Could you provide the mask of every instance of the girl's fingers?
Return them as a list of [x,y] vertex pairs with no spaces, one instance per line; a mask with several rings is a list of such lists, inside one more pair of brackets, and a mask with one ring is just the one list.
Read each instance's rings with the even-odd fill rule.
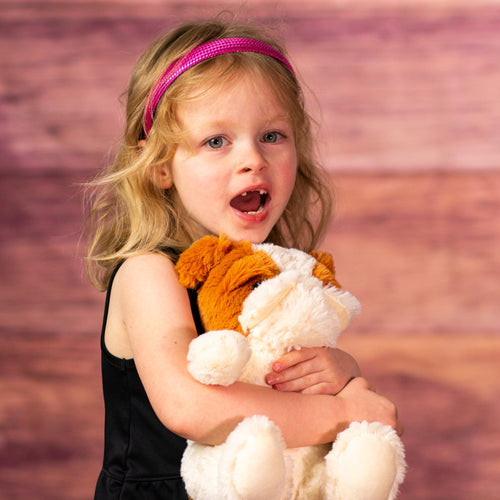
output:
[[[319,383],[321,371],[314,361],[314,359],[310,359],[293,365],[288,368],[282,368],[279,372],[274,371],[266,376],[266,382],[270,385],[274,386],[278,384],[288,384],[295,382],[294,387],[298,387],[298,384],[301,379],[303,384],[309,385],[312,383]],[[302,389],[294,389],[298,391]]]
[[336,395],[353,378],[360,375],[359,367],[352,357],[339,349],[320,347],[316,348],[305,348],[293,350],[283,356],[272,365],[273,371],[266,376],[266,383],[281,391],[306,392],[313,394],[327,394]]
[[[280,390],[289,390],[293,383],[294,390],[300,390],[298,384],[310,384],[311,382],[316,383],[316,380],[312,380],[312,377],[317,376],[315,370],[310,367],[302,366],[304,363],[299,366],[295,366],[278,373],[274,372],[270,373],[266,376],[266,381],[268,385],[276,386],[281,384]],[[287,389],[282,389],[286,383]]]
[[274,389],[282,391],[293,392],[302,392],[308,388],[314,386],[323,382],[320,373],[309,373],[309,374],[295,378],[287,380],[283,382],[278,382],[271,384]]
[[273,364],[273,371],[266,376],[266,383],[281,391],[306,392],[313,394],[337,394],[345,385],[352,376],[358,374],[346,360],[352,358],[338,349],[318,348],[304,348],[291,351],[283,356]]
[[313,349],[294,349],[283,356],[274,363],[273,364],[273,371],[279,373],[303,362],[312,359],[315,355]]

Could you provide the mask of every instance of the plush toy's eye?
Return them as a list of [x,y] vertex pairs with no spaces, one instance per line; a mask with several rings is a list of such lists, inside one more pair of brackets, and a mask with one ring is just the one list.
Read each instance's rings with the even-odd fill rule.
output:
[[261,285],[262,281],[257,281],[253,283],[251,287],[252,289],[253,290],[254,290],[259,286]]

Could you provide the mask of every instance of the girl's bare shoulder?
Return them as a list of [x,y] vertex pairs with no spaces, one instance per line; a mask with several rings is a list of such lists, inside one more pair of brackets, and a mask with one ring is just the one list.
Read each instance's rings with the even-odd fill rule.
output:
[[105,335],[105,342],[108,349],[112,354],[121,358],[134,358],[130,335],[136,330],[129,327],[133,324],[138,325],[136,321],[150,328],[150,324],[146,323],[146,318],[152,319],[155,309],[163,310],[163,305],[167,299],[162,299],[159,291],[178,286],[172,262],[165,255],[149,253],[131,257],[124,261],[117,273],[114,280],[111,293]]
[[149,253],[131,257],[126,260],[117,273],[110,302],[110,332],[109,339],[111,344],[113,338],[120,339],[122,344],[126,342],[129,346],[130,352],[136,360],[139,354],[138,349],[143,350],[144,346],[149,345],[152,350],[165,338],[191,337],[195,335],[195,331],[187,292],[179,283],[174,265],[168,256],[155,253]]
[[117,274],[117,278],[119,277],[123,280],[130,280],[138,277],[142,279],[153,277],[159,273],[175,274],[175,269],[174,264],[167,254],[150,252],[148,253],[141,253],[126,259],[120,268]]
[[148,253],[134,256],[126,260],[118,272],[116,278],[116,295],[119,297],[124,314],[130,311],[137,315],[136,307],[143,311],[152,310],[159,311],[168,309],[172,304],[187,303],[188,299],[186,290],[179,284],[178,277],[174,264],[168,256],[157,253]]
[[[140,318],[148,322],[155,320],[164,321],[166,316],[175,316],[174,311],[181,312],[181,317],[188,316],[192,321],[187,290],[180,285],[174,263],[167,255],[156,253],[145,253],[130,258],[125,261],[116,276],[116,296],[119,303],[119,308],[124,319]],[[170,325],[172,322],[172,317],[170,317]]]

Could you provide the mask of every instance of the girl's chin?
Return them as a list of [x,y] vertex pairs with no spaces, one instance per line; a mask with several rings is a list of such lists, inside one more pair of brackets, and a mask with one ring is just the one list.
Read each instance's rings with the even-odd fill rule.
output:
[[213,235],[218,236],[222,233],[234,241],[248,241],[253,244],[258,244],[264,242],[267,238],[271,231],[272,227],[269,215],[261,217],[261,214],[255,215],[242,213],[242,216],[236,213],[236,217],[228,221],[219,228],[212,227],[211,229],[198,224],[191,228],[191,236],[193,241],[208,235]]
[[262,228],[258,229],[248,230],[244,230],[226,231],[224,234],[234,241],[247,241],[253,244],[260,244],[266,240],[270,232],[269,230]]

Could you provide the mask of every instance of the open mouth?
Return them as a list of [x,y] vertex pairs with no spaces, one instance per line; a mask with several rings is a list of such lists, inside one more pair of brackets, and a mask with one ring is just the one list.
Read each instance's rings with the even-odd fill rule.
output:
[[257,190],[255,191],[251,191],[245,192],[239,195],[232,199],[230,203],[231,207],[241,212],[252,215],[256,215],[263,212],[269,196],[266,190]]

